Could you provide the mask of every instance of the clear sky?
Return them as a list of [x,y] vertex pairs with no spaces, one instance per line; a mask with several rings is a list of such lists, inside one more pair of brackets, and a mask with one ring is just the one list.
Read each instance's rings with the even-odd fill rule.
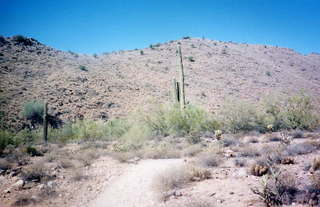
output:
[[202,37],[216,40],[274,45],[291,48],[301,53],[320,52],[320,0],[179,0],[53,0],[0,0],[0,35],[9,36],[20,34],[34,38],[45,44],[61,50],[69,50],[81,53],[98,53],[147,47],[154,43],[179,39],[183,36]]

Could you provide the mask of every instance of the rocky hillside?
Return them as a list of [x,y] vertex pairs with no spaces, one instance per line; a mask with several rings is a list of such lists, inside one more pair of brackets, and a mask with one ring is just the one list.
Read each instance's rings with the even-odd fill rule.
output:
[[151,102],[164,102],[170,100],[170,93],[173,77],[177,76],[179,63],[176,51],[177,45],[181,45],[184,58],[186,81],[186,92],[187,100],[195,104],[201,105],[212,111],[220,107],[225,100],[230,97],[242,99],[258,100],[267,94],[277,92],[286,94],[298,91],[302,89],[315,96],[320,96],[320,54],[303,55],[290,49],[273,46],[242,44],[195,38],[186,38],[161,44],[157,44],[141,50],[121,51],[94,56],[86,55],[80,55],[70,52],[65,52],[54,49],[42,44],[31,38],[11,37],[5,38],[0,36],[0,99],[1,113],[7,126],[19,126],[21,122],[20,113],[25,102],[36,99],[48,101],[51,113],[58,116],[66,121],[82,117],[98,119],[106,119],[125,115],[134,109],[145,106]]

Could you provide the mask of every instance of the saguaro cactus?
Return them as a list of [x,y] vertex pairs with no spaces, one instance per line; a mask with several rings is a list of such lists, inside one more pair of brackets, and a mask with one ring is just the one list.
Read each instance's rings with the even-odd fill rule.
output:
[[43,119],[43,139],[47,145],[48,139],[47,135],[48,133],[48,126],[47,113],[48,103],[46,102],[44,102],[44,106]]
[[180,105],[181,109],[184,109],[185,107],[185,92],[184,87],[185,89],[184,78],[184,72],[183,61],[181,49],[181,45],[180,47],[179,45],[178,50],[180,58],[180,84],[179,82],[180,86],[180,97],[179,95],[180,99],[179,97]]
[[174,77],[173,82],[173,100],[174,104],[179,104],[180,102],[180,95],[179,97],[180,92],[179,89],[180,91],[179,87],[180,89],[179,85],[179,81],[178,83]]

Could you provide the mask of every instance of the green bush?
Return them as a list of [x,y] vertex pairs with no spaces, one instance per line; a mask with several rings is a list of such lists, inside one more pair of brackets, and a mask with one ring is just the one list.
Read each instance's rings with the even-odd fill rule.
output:
[[162,105],[152,112],[144,117],[144,122],[154,133],[164,135],[182,135],[198,133],[208,131],[212,131],[218,128],[219,124],[214,120],[208,116],[208,113],[201,109],[197,107],[191,105],[187,105],[185,109],[181,111],[178,106],[170,105]]
[[112,119],[114,120],[109,120],[105,125],[104,129],[103,130],[104,137],[110,139],[118,138],[122,136],[128,131],[130,127],[128,121],[123,119]]
[[21,35],[16,35],[12,37],[12,40],[18,44],[22,44],[26,46],[30,46],[34,44],[33,43],[32,40],[28,38]]
[[6,130],[0,130],[0,155],[4,149],[6,149],[7,146],[10,146],[17,147],[21,145],[29,145],[33,143],[41,137],[37,131],[22,130],[16,133],[16,134]]
[[264,131],[265,127],[262,118],[257,109],[256,106],[251,103],[247,102],[231,101],[227,103],[226,103],[220,113],[221,123],[222,121],[224,130],[229,132],[234,133],[241,131],[250,131],[255,130],[260,131]]
[[78,120],[78,121],[72,124],[72,128],[73,136],[74,139],[87,140],[97,139],[103,137],[103,129],[104,125],[103,121],[83,120]]
[[315,107],[312,102],[310,97],[303,93],[296,95],[288,98],[285,104],[285,109],[284,107],[283,115],[284,123],[291,129],[301,129],[310,130],[315,128],[319,126],[319,114],[316,113]]
[[16,144],[13,138],[14,136],[11,132],[4,130],[0,130],[0,154],[2,154],[2,151],[9,145],[16,145]]
[[268,126],[272,126],[272,130],[275,131],[292,129],[311,130],[319,127],[319,115],[315,109],[310,97],[302,93],[297,95],[285,98],[280,98],[265,100],[261,105],[247,102],[232,101],[231,104],[225,104],[220,114],[224,129],[226,131],[233,133],[241,131],[250,131],[254,130],[264,132],[267,130]]
[[22,113],[23,117],[27,119],[28,120],[30,120],[32,125],[34,126],[43,122],[44,105],[42,102],[35,100],[28,102],[25,104],[24,105]]
[[80,70],[85,71],[87,72],[88,70],[89,69],[85,66],[84,65],[80,65],[79,68]]

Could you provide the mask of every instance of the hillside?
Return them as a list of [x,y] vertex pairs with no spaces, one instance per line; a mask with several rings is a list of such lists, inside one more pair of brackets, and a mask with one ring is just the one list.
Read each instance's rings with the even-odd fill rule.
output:
[[51,113],[58,116],[64,120],[73,120],[80,117],[98,119],[106,119],[125,115],[136,108],[144,106],[151,102],[164,102],[170,100],[170,94],[173,77],[177,76],[179,62],[176,54],[177,44],[181,45],[184,58],[187,100],[194,104],[201,105],[211,111],[217,110],[227,98],[246,99],[256,101],[270,93],[278,93],[288,94],[303,89],[316,97],[320,95],[320,54],[303,55],[290,49],[273,46],[242,44],[195,38],[189,38],[156,45],[152,47],[139,50],[121,51],[94,56],[86,55],[80,55],[70,52],[65,52],[57,50],[42,44],[33,39],[20,40],[12,37],[2,38],[0,40],[0,101],[1,111],[6,127],[12,126],[19,127],[21,123],[20,112],[24,103],[36,99],[48,101]]

